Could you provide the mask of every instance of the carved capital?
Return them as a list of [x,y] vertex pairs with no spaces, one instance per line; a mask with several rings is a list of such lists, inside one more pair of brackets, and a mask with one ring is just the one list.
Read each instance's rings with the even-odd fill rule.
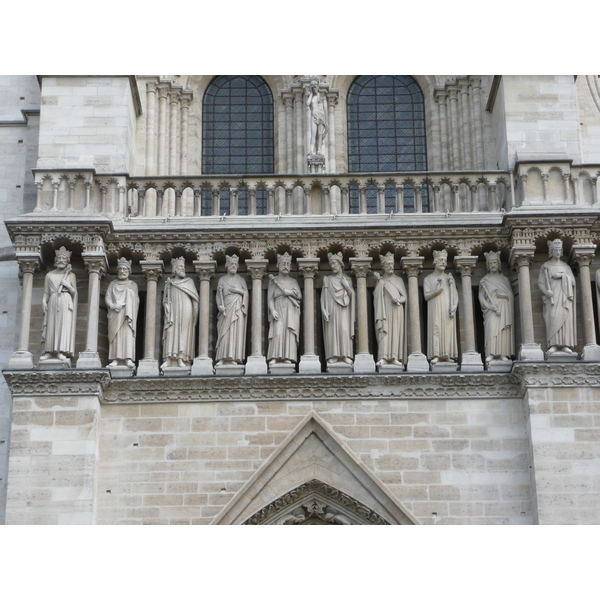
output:
[[436,102],[440,105],[445,105],[447,100],[448,95],[447,90],[443,89],[437,89],[434,91],[434,95]]
[[475,268],[479,257],[473,256],[456,256],[454,259],[454,263],[462,278],[463,277],[468,276],[468,277],[472,276],[473,271]]
[[22,274],[28,273],[33,274],[36,270],[40,268],[41,262],[41,256],[37,254],[31,254],[27,255],[17,255],[17,260],[19,264]]
[[297,259],[297,263],[299,271],[304,277],[306,279],[313,279],[317,273],[319,268],[320,262],[319,258],[301,258]]
[[468,79],[461,79],[457,81],[458,86],[461,94],[466,95],[468,95],[469,91],[469,87],[470,83]]
[[590,245],[573,245],[571,252],[571,260],[581,267],[589,267],[594,259],[596,251],[596,247],[595,243]]
[[181,90],[176,89],[174,90],[170,90],[168,94],[170,104],[178,104],[180,100]]
[[522,246],[524,247],[513,247],[510,254],[509,261],[510,264],[519,268],[524,267],[529,267],[533,258],[535,254],[535,246],[529,247]]
[[106,255],[104,254],[99,254],[85,253],[85,252],[81,255],[87,270],[90,274],[95,273],[101,278],[106,272],[108,267]]
[[458,97],[458,87],[449,87],[447,91],[448,91],[448,96],[450,100],[456,101]]
[[216,261],[209,261],[197,260],[193,262],[196,273],[201,281],[209,281],[214,276],[216,269]]
[[158,95],[159,99],[166,99],[169,92],[170,86],[167,84],[162,83],[164,84],[160,84],[157,86],[158,90]]
[[371,270],[372,257],[366,258],[350,258],[351,269],[357,278],[362,278],[367,276],[367,275]]
[[149,81],[151,82],[147,82],[147,91],[151,93],[156,93],[158,87],[158,83],[155,81]]
[[164,269],[164,265],[163,261],[156,261],[144,260],[139,262],[147,281],[157,281],[162,276]]
[[293,94],[290,92],[286,92],[282,93],[282,101],[285,107],[291,109],[293,106],[293,99],[294,101]]
[[424,257],[420,256],[415,256],[411,257],[401,257],[401,264],[404,271],[408,277],[417,277],[421,271],[423,266]]
[[180,97],[181,102],[181,106],[183,109],[187,109],[190,107],[192,99],[192,93],[190,92],[183,92]]
[[262,279],[267,270],[268,264],[268,259],[249,259],[244,262],[253,280],[258,280]]

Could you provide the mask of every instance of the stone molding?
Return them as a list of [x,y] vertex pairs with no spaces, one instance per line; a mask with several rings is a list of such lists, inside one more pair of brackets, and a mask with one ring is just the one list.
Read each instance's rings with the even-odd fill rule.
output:
[[11,390],[13,397],[24,396],[62,396],[66,395],[85,396],[97,396],[102,400],[103,392],[110,384],[111,378],[108,370],[80,371],[74,370],[29,372],[4,370],[3,374]]
[[[275,517],[291,510],[300,502],[312,500],[312,497],[316,495],[318,499],[330,500],[336,505],[342,506],[355,517],[359,524],[382,525],[389,525],[390,523],[370,508],[339,490],[316,479],[313,479],[288,492],[266,506],[242,523],[242,525],[260,525],[270,521]],[[310,517],[316,511],[308,511]]]
[[578,364],[570,363],[566,364],[539,362],[515,362],[512,373],[521,384],[523,390],[530,387],[565,387],[569,388],[580,387],[593,388],[600,387],[600,363],[588,363],[582,362]]

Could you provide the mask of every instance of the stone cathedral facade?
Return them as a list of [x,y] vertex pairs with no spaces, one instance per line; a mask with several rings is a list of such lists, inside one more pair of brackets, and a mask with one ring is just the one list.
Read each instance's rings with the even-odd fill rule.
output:
[[11,524],[600,524],[600,348],[598,344],[600,119],[600,82],[597,76],[297,76],[56,76],[0,77],[0,204],[4,221],[0,259],[0,358],[4,378],[0,392],[0,513]]

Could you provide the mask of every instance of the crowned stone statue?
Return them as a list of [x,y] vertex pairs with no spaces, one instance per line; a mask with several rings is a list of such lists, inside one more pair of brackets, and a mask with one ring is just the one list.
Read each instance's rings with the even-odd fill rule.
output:
[[55,262],[55,269],[46,274],[42,304],[44,316],[42,330],[43,353],[39,362],[58,360],[66,366],[70,366],[70,359],[74,357],[76,323],[77,319],[77,299],[76,278],[72,271],[70,263],[71,252],[63,246],[56,251]]

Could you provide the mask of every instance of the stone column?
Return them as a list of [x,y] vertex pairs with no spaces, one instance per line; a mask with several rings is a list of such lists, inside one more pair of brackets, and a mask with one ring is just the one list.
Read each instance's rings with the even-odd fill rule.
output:
[[169,93],[170,115],[169,140],[169,162],[168,171],[169,175],[179,175],[177,167],[177,131],[179,107],[179,100],[180,90],[173,90]]
[[262,294],[262,279],[268,267],[268,259],[253,259],[244,261],[252,278],[252,291],[251,348],[251,354],[247,359],[245,371],[245,375],[267,374],[267,365],[266,358],[262,351],[262,325],[263,321]]
[[518,359],[524,361],[544,361],[544,355],[539,343],[535,343],[531,294],[531,288],[529,268],[530,264],[535,252],[535,246],[522,245],[512,247],[510,258],[510,263],[517,266],[518,271],[519,298],[522,336],[522,343],[518,355]]
[[210,305],[211,307],[210,286],[210,280],[214,276],[216,269],[216,261],[212,260],[198,260],[193,263],[200,282],[199,309],[199,336],[198,355],[194,360],[191,370],[191,376],[210,375],[214,374],[213,361],[209,354]]
[[582,355],[582,360],[587,361],[600,361],[600,347],[597,343],[595,328],[594,314],[591,285],[590,269],[590,265],[594,258],[596,249],[595,243],[588,245],[574,245],[572,249],[572,257],[574,262],[579,265],[579,276],[581,292],[581,302],[583,317],[584,349]]
[[304,352],[299,363],[299,373],[321,373],[321,363],[319,358],[315,351],[315,331],[314,327],[315,319],[315,310],[314,279],[319,267],[320,262],[318,258],[297,258],[298,269],[304,278],[304,285],[303,326],[303,348]]
[[449,168],[448,136],[447,113],[447,92],[444,90],[437,90],[435,96],[439,106],[440,122],[441,152],[442,170]]
[[481,91],[481,77],[476,77],[471,79],[471,88],[473,92],[474,114],[475,112],[474,126],[475,132],[476,158],[474,167],[478,169],[484,169],[484,163],[483,125]]
[[368,336],[368,322],[370,316],[367,309],[367,293],[366,278],[368,273],[371,269],[372,257],[364,257],[362,258],[350,258],[351,267],[357,279],[357,334],[356,353],[353,368],[354,372],[363,373],[369,373],[377,371],[373,355],[369,353]]
[[294,107],[296,115],[296,173],[301,174],[306,170],[304,166],[306,157],[304,155],[304,146],[303,141],[304,137],[303,122],[303,113],[305,109],[303,100],[304,98],[304,89],[296,89],[294,92]]
[[33,357],[29,349],[29,340],[31,324],[31,311],[33,280],[34,271],[40,267],[42,257],[38,254],[18,254],[17,258],[23,277],[23,293],[21,305],[22,309],[21,320],[21,324],[18,349],[12,354],[8,364],[8,370],[34,369]]
[[411,352],[407,361],[407,371],[412,372],[429,372],[429,363],[425,354],[422,352],[418,284],[418,276],[422,269],[424,257],[419,256],[417,257],[401,257],[401,263],[402,267],[408,278],[408,309],[409,311],[408,320],[410,347]]
[[140,265],[145,275],[147,281],[146,304],[146,316],[144,346],[144,358],[138,362],[137,376],[155,377],[159,377],[159,366],[156,354],[155,340],[156,336],[157,291],[157,285],[158,279],[162,276],[164,265],[163,261],[155,260],[140,261]]
[[286,173],[293,173],[294,169],[293,168],[293,96],[291,93],[288,95],[284,95],[283,100],[285,107],[286,135]]
[[460,102],[462,114],[462,123],[463,145],[464,150],[463,154],[464,158],[463,163],[463,169],[474,169],[474,164],[471,141],[471,135],[472,123],[469,114],[469,107],[470,103],[469,92],[469,80],[461,80],[458,82],[460,94]]
[[168,85],[162,84],[158,86],[159,109],[158,130],[158,175],[166,175],[166,158],[167,150],[166,127],[167,124],[166,119],[167,105]]
[[484,369],[481,355],[476,351],[472,288],[472,273],[477,263],[478,257],[474,256],[456,256],[454,261],[461,276],[462,298],[462,314],[464,322],[465,347],[462,353],[461,370],[470,372],[481,371]]
[[450,109],[451,122],[452,154],[451,170],[457,170],[462,167],[459,139],[458,112],[458,88],[449,88],[448,90]]
[[187,162],[188,144],[188,132],[189,110],[192,98],[190,94],[183,94],[181,97],[181,121],[180,152],[180,175],[186,175],[188,166]]
[[99,317],[100,283],[101,277],[106,273],[107,267],[107,260],[105,254],[91,253],[84,253],[81,254],[89,274],[88,297],[87,332],[86,341],[86,350],[80,353],[77,363],[77,369],[91,369],[102,368],[98,352],[98,333]]
[[336,147],[335,142],[335,107],[338,102],[338,98],[337,93],[327,93],[328,103],[328,116],[329,120],[327,137],[328,136],[329,156],[328,173],[336,173],[336,162],[335,151]]
[[156,135],[155,131],[156,109],[156,102],[157,82],[147,82],[147,100],[146,123],[146,175],[153,175],[155,170],[155,139]]

